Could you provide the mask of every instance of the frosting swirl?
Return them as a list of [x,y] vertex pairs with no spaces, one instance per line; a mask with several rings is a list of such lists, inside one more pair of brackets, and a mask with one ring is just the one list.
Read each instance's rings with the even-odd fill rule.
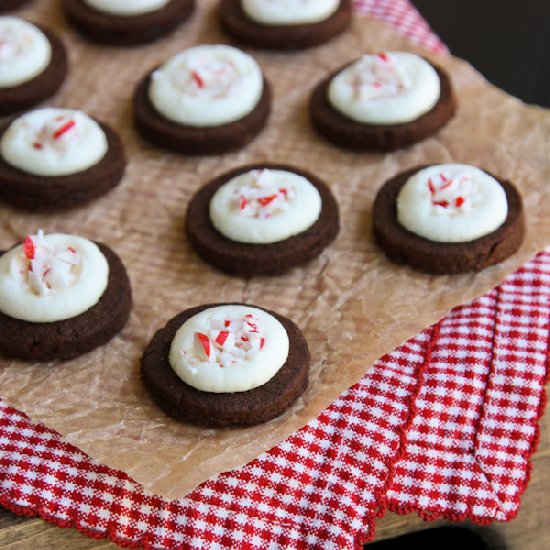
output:
[[152,74],[149,90],[149,96],[154,108],[168,119],[184,125],[200,127],[216,126],[234,121],[244,117],[254,109],[263,94],[263,76],[261,70],[252,57],[233,47],[222,45],[202,45],[185,50],[170,59]]
[[188,384],[202,391],[224,393],[248,391],[269,381],[285,363],[288,355],[289,343],[287,333],[279,321],[262,309],[242,305],[215,306],[202,311],[185,322],[177,332],[172,342],[169,357],[169,362],[179,378]]
[[322,206],[321,198],[317,189],[304,177],[286,170],[262,169],[255,169],[232,178],[218,189],[210,201],[210,218],[215,228],[221,233],[233,241],[249,243],[271,243],[281,241],[306,230],[318,220]]
[[382,52],[376,55],[365,55],[335,76],[329,85],[328,96],[333,107],[355,121],[372,124],[391,124],[411,122],[434,107],[440,96],[440,81],[437,72],[429,63],[419,56],[402,52]]
[[50,63],[52,52],[50,43],[44,33],[34,25],[18,18],[10,16],[1,16],[0,21],[0,88],[13,88],[31,80],[43,72]]
[[11,317],[32,322],[52,322],[72,318],[86,311],[97,303],[107,287],[109,269],[107,261],[96,245],[88,240],[73,235],[61,234],[44,235],[41,230],[36,235],[28,236],[21,245],[17,246],[0,256],[0,311]]
[[250,19],[268,25],[293,25],[313,23],[328,19],[338,8],[340,4],[340,0],[242,0],[242,6],[243,10]]
[[63,109],[39,109],[27,113],[13,121],[2,137],[0,144],[0,153],[7,163],[25,172],[41,176],[61,176],[74,174],[85,170],[101,161],[108,149],[107,138],[98,123],[82,112]]
[[506,194],[502,186],[491,176],[474,166],[455,164],[430,166],[418,172],[408,180],[399,193],[397,199],[397,219],[403,227],[429,240],[437,242],[470,242],[496,230],[505,222],[508,211]]

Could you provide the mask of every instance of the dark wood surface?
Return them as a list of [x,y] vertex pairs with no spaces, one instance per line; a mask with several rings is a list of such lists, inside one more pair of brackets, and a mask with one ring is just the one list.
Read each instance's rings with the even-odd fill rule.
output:
[[[545,0],[412,0],[455,55],[469,60],[492,82],[525,101],[550,106],[550,65],[547,55],[550,51],[550,2]],[[533,461],[532,480],[522,500],[522,505],[518,518],[509,523],[480,528],[467,522],[489,539],[497,540],[490,545],[494,550],[504,548],[498,541],[504,541],[508,550],[546,550],[550,548],[550,443],[550,418],[547,414],[541,424],[541,443]],[[74,549],[113,549],[118,547],[108,541],[88,539],[73,529],[60,529],[50,525],[38,518],[22,518],[0,507],[0,548],[12,550],[32,550],[67,548]],[[428,524],[414,515],[400,516],[389,513],[377,523],[377,540],[449,522],[439,521]]]
[[411,0],[454,55],[468,60],[492,83],[525,101],[548,107],[550,103],[550,63],[548,59],[550,52],[550,2],[546,0]]

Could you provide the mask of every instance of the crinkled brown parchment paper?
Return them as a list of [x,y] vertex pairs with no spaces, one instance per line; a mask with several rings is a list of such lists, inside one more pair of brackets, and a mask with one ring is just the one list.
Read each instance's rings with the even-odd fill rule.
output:
[[[218,30],[214,0],[201,0],[199,10],[181,31],[155,45],[125,50],[88,45],[65,23],[57,1],[41,0],[24,13],[38,21],[49,24],[63,35],[70,50],[71,77],[52,104],[82,109],[113,124],[122,134],[130,158],[126,178],[118,189],[84,209],[58,215],[23,214],[0,204],[0,249],[37,230],[74,232],[107,243],[121,255],[130,273],[135,293],[134,313],[124,331],[108,345],[71,362],[60,364],[28,364],[0,359],[0,393],[11,404],[58,431],[97,460],[127,472],[148,489],[167,497],[181,497],[212,474],[246,463],[313,418],[345,389],[359,380],[376,359],[448,312],[453,307],[483,293],[550,242],[550,157],[547,144],[550,139],[550,112],[527,106],[488,85],[468,64],[449,57],[436,59],[451,72],[461,105],[457,116],[437,137],[406,150],[387,156],[342,153],[313,134],[306,117],[306,101],[311,88],[327,72],[365,51],[412,48],[385,25],[357,15],[353,32],[317,50],[293,55],[255,54],[275,89],[274,111],[265,132],[242,153],[214,158],[184,158],[155,149],[140,140],[131,125],[130,98],[134,85],[148,69],[183,48],[201,42],[228,41]],[[154,332],[181,309],[216,300],[243,301],[273,309],[295,320],[307,336],[313,356],[310,388],[288,414],[263,426],[237,430],[211,430],[180,424],[164,416],[151,401],[139,378],[139,357]],[[413,164],[446,162],[473,163],[514,181],[524,195],[529,228],[526,243],[515,257],[482,273],[453,277],[424,275],[387,262],[372,239],[370,209],[375,192],[388,177]],[[341,205],[342,231],[335,243],[317,260],[282,277],[245,280],[220,274],[199,260],[187,244],[183,231],[183,217],[189,196],[212,176],[242,163],[259,161],[289,162],[311,170],[329,182]]]

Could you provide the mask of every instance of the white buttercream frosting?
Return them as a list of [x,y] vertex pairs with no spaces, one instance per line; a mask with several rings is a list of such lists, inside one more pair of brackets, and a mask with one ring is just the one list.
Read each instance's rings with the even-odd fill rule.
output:
[[14,121],[3,135],[0,144],[0,152],[5,162],[25,172],[41,176],[64,176],[84,171],[100,162],[108,150],[108,143],[105,134],[97,122],[82,112],[63,109],[40,109],[26,113]]
[[401,52],[382,52],[376,55],[365,55],[344,69],[330,81],[328,93],[329,100],[333,107],[348,117],[358,122],[373,124],[393,124],[409,122],[416,119],[434,107],[440,96],[440,80],[435,68],[418,55]]
[[506,194],[502,186],[491,176],[474,166],[455,164],[429,166],[411,177],[402,188],[397,198],[397,219],[403,227],[429,240],[439,242],[470,242],[494,231],[505,222],[508,211]]
[[117,16],[132,16],[151,12],[162,8],[167,4],[169,0],[84,0],[86,4],[96,10]]
[[263,76],[260,68],[252,57],[233,47],[224,45],[201,45],[186,50],[169,59],[166,63],[153,72],[149,89],[149,97],[155,109],[169,120],[185,125],[200,127],[216,126],[240,119],[250,113],[257,105],[263,93]]
[[107,260],[95,244],[81,237],[65,234],[53,234],[45,235],[40,231],[35,235],[27,237],[23,244],[17,246],[0,256],[0,311],[13,318],[34,322],[53,322],[76,317],[96,305],[107,287],[109,268]]
[[10,16],[2,16],[0,20],[0,88],[12,88],[29,81],[43,72],[46,67],[50,64],[52,52],[50,43],[44,33],[34,25],[18,18]]
[[267,383],[285,363],[289,352],[289,340],[286,331],[280,322],[262,309],[241,305],[226,305],[206,309],[187,320],[178,330],[172,342],[169,357],[169,362],[178,377],[186,383],[202,391],[218,393],[227,393],[247,391]]
[[242,6],[243,10],[250,19],[268,25],[286,25],[314,23],[328,19],[339,7],[341,0],[242,0]]
[[228,238],[234,241],[257,244],[278,242],[305,231],[317,221],[320,215],[322,203],[319,191],[305,177],[288,171],[268,169],[255,169],[232,178],[218,189],[210,201],[210,218],[215,228]]

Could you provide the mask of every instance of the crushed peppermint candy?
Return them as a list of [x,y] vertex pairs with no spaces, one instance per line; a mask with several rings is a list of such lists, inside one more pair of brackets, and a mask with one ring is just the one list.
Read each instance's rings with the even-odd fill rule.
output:
[[259,320],[249,313],[243,317],[235,318],[222,318],[214,317],[208,320],[207,325],[202,332],[196,331],[194,335],[194,345],[191,351],[181,350],[180,353],[188,370],[195,375],[198,371],[198,365],[205,362],[217,364],[222,368],[243,364],[247,360],[257,355],[263,348],[265,344],[265,337]]
[[451,177],[442,172],[435,176],[428,177],[426,184],[430,194],[431,202],[436,211],[442,211],[455,212],[470,209],[475,192],[473,178],[468,172]]
[[82,263],[78,253],[73,247],[56,247],[48,239],[40,229],[36,235],[26,237],[23,243],[23,249],[21,254],[13,259],[11,265],[11,274],[18,280],[29,285],[32,291],[39,296],[43,296],[55,291],[62,290],[71,286],[75,283],[77,277],[74,270]]
[[231,60],[221,59],[204,54],[195,56],[191,56],[184,60],[179,70],[174,77],[174,84],[186,94],[193,97],[198,97],[210,99],[219,99],[228,97],[233,93],[240,79],[239,71],[235,65]]
[[292,186],[286,186],[276,185],[273,176],[272,171],[268,169],[263,169],[259,170],[254,170],[245,176],[240,187],[235,190],[233,205],[236,210],[243,216],[251,218],[264,219],[271,217],[277,213],[288,209],[291,200],[295,197],[296,193]]
[[391,54],[387,52],[381,52],[376,55],[365,55],[358,61],[354,64],[350,73],[350,84],[353,90],[354,98],[358,100],[372,100],[392,98],[398,96],[413,85],[410,78],[401,63]]
[[66,150],[69,145],[78,137],[78,129],[76,121],[72,117],[65,115],[59,115],[38,126],[33,125],[28,118],[24,120],[28,127],[34,134],[33,148],[37,150],[42,150],[46,147],[50,147],[61,151]]

